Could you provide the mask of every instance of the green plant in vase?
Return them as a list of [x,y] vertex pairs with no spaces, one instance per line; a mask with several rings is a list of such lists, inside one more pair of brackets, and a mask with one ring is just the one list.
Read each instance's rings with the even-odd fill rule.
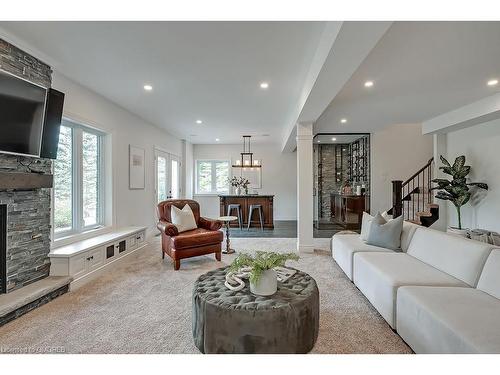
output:
[[467,176],[470,172],[471,166],[465,165],[466,159],[464,155],[457,157],[452,166],[442,155],[440,158],[443,165],[438,168],[446,174],[452,176],[452,179],[438,178],[431,181],[438,185],[429,190],[438,190],[435,198],[452,202],[456,209],[458,218],[458,225],[457,230],[462,231],[461,211],[461,207],[468,203],[471,197],[471,192],[469,187],[474,186],[480,189],[488,190],[488,186],[486,183],[476,182],[467,182]]
[[296,253],[281,253],[258,251],[254,256],[243,253],[239,255],[232,263],[229,270],[235,272],[236,272],[244,268],[250,268],[250,289],[252,293],[260,295],[271,295],[275,293],[277,289],[277,275],[273,268],[278,267],[283,267],[288,259],[296,261],[300,258]]

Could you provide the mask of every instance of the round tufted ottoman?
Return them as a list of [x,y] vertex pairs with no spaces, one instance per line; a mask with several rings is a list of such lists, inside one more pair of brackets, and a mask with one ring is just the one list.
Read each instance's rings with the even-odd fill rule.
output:
[[278,283],[278,292],[270,297],[257,296],[250,293],[248,280],[243,290],[237,292],[231,291],[224,286],[227,267],[209,272],[200,276],[195,283],[192,299],[193,303],[192,327],[195,344],[202,353],[307,353],[312,349],[317,339],[319,323],[319,293],[315,280],[307,274],[299,271],[284,283]]

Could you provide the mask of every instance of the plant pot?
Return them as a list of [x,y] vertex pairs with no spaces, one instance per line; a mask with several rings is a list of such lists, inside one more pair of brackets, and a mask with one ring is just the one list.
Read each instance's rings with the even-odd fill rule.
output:
[[448,227],[447,229],[447,233],[458,236],[466,238],[468,238],[468,229],[461,229],[454,227]]
[[237,195],[241,195],[241,188],[237,187],[236,189],[235,187],[235,194]]
[[267,270],[263,272],[259,279],[257,283],[250,282],[250,291],[254,294],[262,296],[269,296],[275,294],[277,290],[277,275],[275,271],[271,269],[272,270]]

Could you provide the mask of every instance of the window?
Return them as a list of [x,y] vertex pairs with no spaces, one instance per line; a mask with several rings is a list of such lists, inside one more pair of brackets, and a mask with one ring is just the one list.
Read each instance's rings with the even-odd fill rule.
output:
[[54,232],[56,238],[83,232],[90,229],[94,229],[104,224],[103,180],[102,176],[103,170],[103,141],[104,135],[100,132],[64,119],[60,131],[57,159],[54,164]]
[[230,164],[229,161],[219,160],[198,160],[196,164],[196,194],[210,194],[229,193]]

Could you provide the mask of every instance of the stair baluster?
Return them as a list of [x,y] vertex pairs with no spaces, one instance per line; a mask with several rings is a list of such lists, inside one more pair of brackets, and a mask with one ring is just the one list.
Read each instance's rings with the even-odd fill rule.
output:
[[411,221],[428,227],[438,219],[438,208],[432,204],[433,198],[430,190],[432,178],[433,157],[424,166],[405,181],[397,180],[392,181],[392,193],[393,203],[392,208],[387,212],[395,217],[402,215],[405,220]]

